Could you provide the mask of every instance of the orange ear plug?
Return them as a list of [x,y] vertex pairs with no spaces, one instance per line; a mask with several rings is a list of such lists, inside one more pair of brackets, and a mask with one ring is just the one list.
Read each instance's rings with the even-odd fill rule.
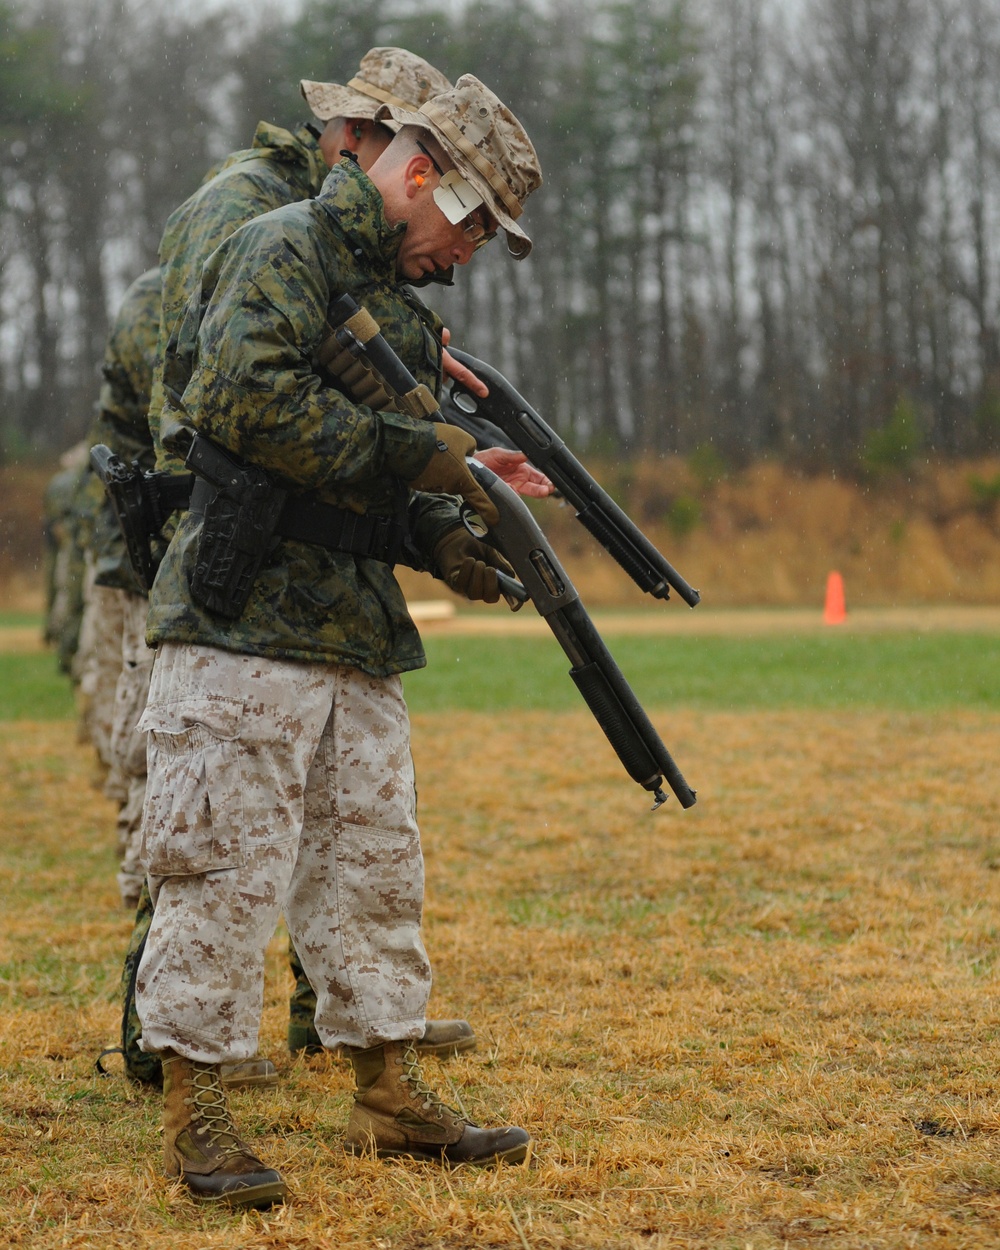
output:
[[425,181],[424,177],[418,174],[414,176],[414,181],[418,187],[422,187]]

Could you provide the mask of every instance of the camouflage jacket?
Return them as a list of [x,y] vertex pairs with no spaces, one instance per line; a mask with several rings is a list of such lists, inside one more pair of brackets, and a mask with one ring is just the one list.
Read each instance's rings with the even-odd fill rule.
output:
[[84,532],[90,530],[83,514],[90,511],[89,500],[85,500],[86,488],[93,476],[87,463],[64,468],[52,478],[46,488],[43,501],[46,548],[46,607],[43,639],[56,647],[60,671],[69,675],[78,644],[83,608],[83,590],[85,570]]
[[[125,293],[107,342],[102,370],[103,380],[91,441],[106,444],[128,464],[137,459],[143,469],[151,469],[156,459],[149,427],[148,414],[160,321],[161,303],[159,269],[151,269],[135,280]],[[94,534],[97,583],[134,592],[139,590],[132,577],[123,541],[109,503],[105,500]]]
[[[316,491],[325,501],[360,512],[390,515],[397,509],[402,482],[417,475],[434,448],[433,427],[427,421],[354,404],[322,379],[312,363],[327,332],[327,310],[338,296],[348,291],[369,310],[412,373],[437,393],[441,378],[440,322],[396,280],[395,261],[404,228],[387,224],[379,194],[366,176],[346,160],[332,170],[319,197],[264,214],[233,234],[206,262],[202,283],[167,351],[171,388],[180,394],[186,421],[220,445],[269,472],[274,481],[294,492]],[[390,565],[291,540],[280,540],[264,562],[244,614],[235,623],[213,616],[195,604],[188,588],[202,526],[200,515],[184,515],[160,568],[151,596],[147,640],[192,642],[250,654],[347,664],[379,677],[423,666],[425,661],[420,640]],[[445,496],[415,495],[412,499],[417,544],[428,557],[439,538],[458,523],[455,500]],[[176,416],[169,402],[162,413],[165,435]]]
[[[261,121],[249,149],[234,152],[212,171],[199,188],[170,215],[164,231],[159,252],[163,299],[157,361],[162,361],[163,352],[200,280],[202,265],[222,241],[246,222],[273,209],[317,196],[329,170],[312,131],[305,124],[293,133]],[[162,374],[158,366],[154,379],[150,416],[158,467],[180,469],[179,463],[165,451],[159,438],[159,421],[163,401]]]

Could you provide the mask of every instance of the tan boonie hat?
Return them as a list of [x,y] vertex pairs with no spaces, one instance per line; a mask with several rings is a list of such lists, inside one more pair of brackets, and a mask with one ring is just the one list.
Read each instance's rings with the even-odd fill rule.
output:
[[388,102],[376,113],[375,121],[391,117],[401,125],[414,125],[428,130],[452,160],[461,175],[479,192],[506,235],[509,251],[517,260],[526,257],[532,248],[531,240],[515,220],[521,216],[524,199],[543,182],[535,149],[519,121],[494,93],[473,75],[466,74],[451,88],[422,103],[416,112]]
[[425,60],[404,49],[392,47],[380,47],[369,50],[361,60],[357,75],[345,85],[304,80],[300,81],[300,89],[313,114],[324,123],[339,116],[372,120],[381,106],[388,104],[409,109],[417,108],[427,99],[451,88],[450,80]]

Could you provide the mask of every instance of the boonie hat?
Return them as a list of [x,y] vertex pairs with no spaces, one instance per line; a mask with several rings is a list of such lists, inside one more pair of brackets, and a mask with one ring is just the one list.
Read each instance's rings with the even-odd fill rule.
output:
[[321,121],[327,122],[336,117],[353,117],[374,120],[376,112],[385,104],[411,109],[417,108],[430,97],[450,89],[452,84],[448,78],[422,58],[404,49],[393,47],[379,47],[369,50],[361,60],[357,75],[344,85],[306,80],[300,81],[300,89],[313,114]]
[[543,181],[535,149],[519,121],[494,93],[472,74],[466,74],[451,88],[423,102],[417,112],[389,101],[376,112],[375,121],[391,119],[402,125],[412,125],[428,130],[452,160],[459,172],[481,196],[505,233],[509,251],[517,260],[526,257],[532,248],[531,240],[517,222],[523,211],[523,202]]

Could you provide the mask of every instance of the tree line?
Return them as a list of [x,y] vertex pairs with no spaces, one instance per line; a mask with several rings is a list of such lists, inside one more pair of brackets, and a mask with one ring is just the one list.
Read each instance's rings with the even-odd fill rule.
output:
[[736,464],[761,455],[842,468],[927,454],[974,455],[1000,447],[1000,0],[469,0],[441,10],[400,0],[304,0],[296,13],[236,4],[178,15],[170,0],[0,0],[0,453],[8,458],[57,451],[85,432],[96,395],[108,319],[127,283],[154,262],[164,220],[218,158],[248,144],[258,119],[293,127],[308,116],[297,87],[300,77],[346,82],[369,46],[399,44],[421,54],[453,78],[475,72],[512,106],[535,141],[546,178],[525,212],[535,252],[517,265],[491,246],[435,301],[461,346],[498,366],[576,447],[628,455],[697,454]]

